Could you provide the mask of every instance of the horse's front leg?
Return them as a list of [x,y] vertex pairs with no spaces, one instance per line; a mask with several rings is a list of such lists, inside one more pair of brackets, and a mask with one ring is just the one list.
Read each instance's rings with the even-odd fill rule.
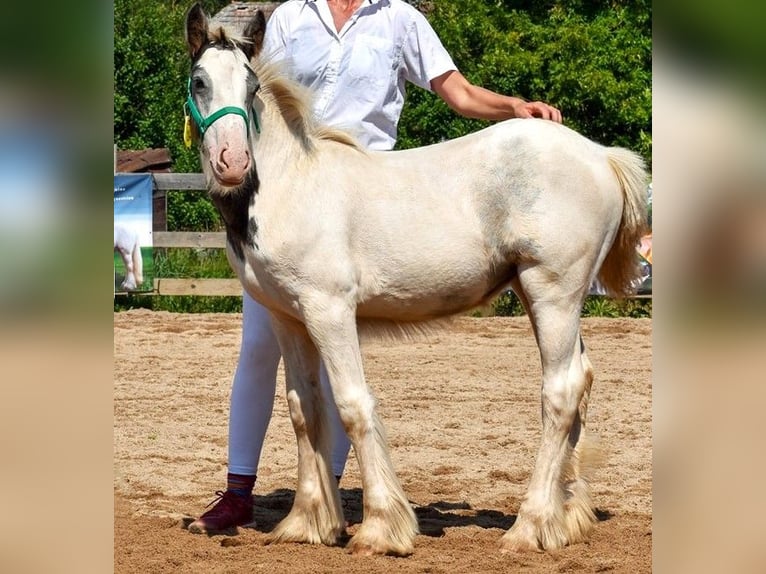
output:
[[298,447],[298,482],[293,506],[287,517],[280,522],[270,534],[268,542],[301,542],[334,545],[344,530],[345,524],[337,485],[330,466],[329,429],[319,378],[319,355],[304,326],[296,321],[272,316],[272,321],[283,355],[285,369],[287,398]]
[[363,554],[385,554],[405,556],[413,552],[414,539],[418,532],[418,524],[413,510],[395,474],[389,454],[384,428],[376,413],[375,399],[365,381],[356,325],[355,311],[342,301],[333,300],[314,307],[323,309],[322,313],[307,317],[307,325],[324,361],[341,419],[353,445],[360,469],[363,488],[363,523],[348,545],[352,552]]

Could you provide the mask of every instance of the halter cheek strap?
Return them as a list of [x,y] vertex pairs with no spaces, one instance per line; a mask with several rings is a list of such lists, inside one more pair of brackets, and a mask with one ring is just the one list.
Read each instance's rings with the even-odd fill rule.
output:
[[[198,127],[201,138],[213,123],[222,117],[231,114],[238,115],[244,119],[246,126],[248,138],[250,134],[250,119],[247,112],[242,108],[231,106],[224,107],[214,112],[205,118],[200,113],[191,95],[191,77],[187,85],[187,99],[184,106],[185,110],[185,116],[187,116],[186,109]],[[252,108],[256,133],[260,133],[260,127],[256,111]],[[187,147],[190,143],[187,139]]]

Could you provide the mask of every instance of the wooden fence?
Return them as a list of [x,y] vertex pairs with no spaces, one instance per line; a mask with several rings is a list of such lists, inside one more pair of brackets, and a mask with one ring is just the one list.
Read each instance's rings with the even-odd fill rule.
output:
[[[155,277],[153,284],[155,294],[164,295],[232,296],[242,296],[242,287],[238,279],[194,278],[169,278]],[[226,232],[170,232],[161,229],[153,231],[153,247],[160,248],[215,248],[226,249]],[[178,193],[207,189],[204,175],[188,173],[153,173],[153,200],[164,203],[167,193]]]
[[[154,277],[154,294],[165,295],[232,296],[242,296],[242,288],[238,279],[202,278],[162,278]],[[226,232],[170,232],[163,230],[153,230],[153,246],[160,248],[215,248],[226,249]],[[187,173],[153,173],[153,200],[165,203],[166,194],[207,189],[204,175]],[[635,296],[639,298],[651,298],[651,294]]]

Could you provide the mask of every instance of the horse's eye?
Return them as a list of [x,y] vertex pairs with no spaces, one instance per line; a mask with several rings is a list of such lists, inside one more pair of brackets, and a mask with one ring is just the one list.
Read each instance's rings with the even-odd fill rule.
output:
[[195,92],[199,92],[205,89],[205,85],[204,81],[200,78],[194,78],[192,84]]

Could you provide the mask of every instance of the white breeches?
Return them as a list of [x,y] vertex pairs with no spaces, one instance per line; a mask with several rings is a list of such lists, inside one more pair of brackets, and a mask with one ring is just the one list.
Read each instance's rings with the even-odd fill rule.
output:
[[[232,388],[229,427],[229,473],[256,475],[266,432],[272,413],[276,389],[276,376],[281,354],[276,338],[273,332],[268,311],[244,292],[243,297],[243,323],[241,348]],[[337,476],[342,476],[350,447],[350,441],[346,435],[334,402],[325,367],[321,365],[320,378],[323,395],[327,403],[327,410],[331,428],[331,458],[333,473]]]

